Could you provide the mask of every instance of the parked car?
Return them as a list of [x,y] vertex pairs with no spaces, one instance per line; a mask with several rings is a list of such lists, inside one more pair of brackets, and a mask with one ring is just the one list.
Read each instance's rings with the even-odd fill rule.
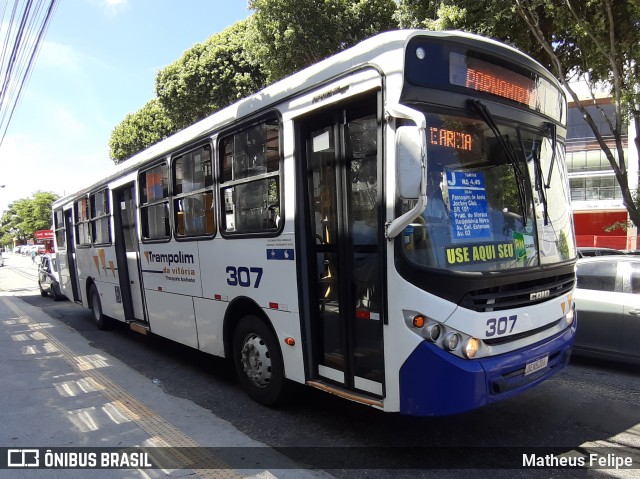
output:
[[61,292],[57,267],[57,262],[55,257],[48,254],[46,254],[41,257],[38,267],[38,282],[41,296],[51,295],[55,301],[65,298]]
[[577,249],[579,258],[588,257],[599,256],[618,255],[627,254],[623,251],[611,248],[597,247],[578,247]]
[[621,255],[619,256],[604,256],[579,259],[577,263],[577,287],[574,295],[578,320],[574,349],[575,354],[636,363],[640,364],[640,349],[637,344],[640,339],[640,257]]

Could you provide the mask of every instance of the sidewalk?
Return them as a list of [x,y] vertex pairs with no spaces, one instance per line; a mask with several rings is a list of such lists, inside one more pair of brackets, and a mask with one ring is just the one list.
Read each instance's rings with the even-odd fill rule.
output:
[[[254,477],[264,479],[276,477],[305,478],[332,477],[320,471],[306,471],[271,449],[251,439],[209,411],[187,400],[170,396],[146,378],[113,357],[92,347],[83,336],[47,315],[44,311],[21,300],[17,295],[39,294],[35,270],[30,259],[5,254],[5,266],[0,268],[0,378],[0,476],[4,478],[155,478],[164,477],[217,478]],[[99,465],[102,453],[114,453],[115,464],[127,468],[87,470]],[[9,465],[34,464],[37,460],[41,468],[9,467]],[[183,451],[184,461],[175,462],[175,451]],[[132,454],[121,453],[123,448],[135,447]],[[268,464],[277,464],[279,468],[268,470]],[[66,468],[47,468],[53,463]],[[85,465],[84,469],[64,466]],[[163,461],[162,454],[173,457]]]

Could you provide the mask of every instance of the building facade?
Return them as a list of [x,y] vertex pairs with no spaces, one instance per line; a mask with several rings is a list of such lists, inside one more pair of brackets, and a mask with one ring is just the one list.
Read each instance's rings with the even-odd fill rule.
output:
[[[611,228],[615,225],[627,225],[628,221],[627,211],[623,204],[621,191],[608,160],[598,143],[592,130],[583,118],[581,113],[575,104],[569,103],[567,122],[567,160],[577,245],[587,247],[607,247],[619,249],[635,249],[640,247],[637,241],[637,231],[635,227],[623,228]],[[623,143],[631,193],[638,189],[638,152],[633,143],[636,133],[632,122],[623,126]],[[614,118],[615,107],[609,97],[598,98],[595,105],[586,107],[602,133],[610,131],[602,112],[609,118]],[[605,140],[616,158],[618,157],[614,139],[610,134]]]

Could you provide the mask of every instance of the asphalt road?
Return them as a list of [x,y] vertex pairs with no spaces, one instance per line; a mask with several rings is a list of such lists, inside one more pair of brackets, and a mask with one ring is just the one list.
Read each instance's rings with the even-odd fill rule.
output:
[[[56,302],[14,282],[8,285],[0,274],[0,289],[13,287],[21,299],[46,311],[49,315],[81,333],[96,348],[116,357],[141,373],[171,395],[188,399],[214,413],[254,439],[282,450],[285,454],[342,478],[492,477],[640,477],[640,469],[616,469],[609,463],[605,469],[544,466],[522,468],[523,456],[540,458],[561,453],[597,454],[596,461],[610,454],[634,458],[634,468],[640,468],[640,367],[574,358],[567,369],[549,381],[518,397],[461,415],[437,418],[417,418],[385,413],[302,386],[297,388],[291,402],[277,411],[258,405],[244,394],[236,380],[231,363],[153,336],[145,337],[120,326],[108,332],[98,331],[92,323],[89,310],[68,301]],[[24,270],[16,269],[16,275],[29,276],[27,264]]]

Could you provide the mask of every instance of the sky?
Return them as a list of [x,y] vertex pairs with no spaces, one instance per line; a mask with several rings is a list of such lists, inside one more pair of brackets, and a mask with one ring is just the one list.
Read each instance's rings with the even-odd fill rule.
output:
[[153,97],[156,71],[179,59],[183,52],[249,15],[246,0],[59,0],[31,74],[0,148],[0,186],[0,212],[14,200],[31,197],[36,191],[50,191],[62,196],[72,194],[109,174],[115,167],[109,156],[108,142],[112,131],[128,114],[138,110]]

